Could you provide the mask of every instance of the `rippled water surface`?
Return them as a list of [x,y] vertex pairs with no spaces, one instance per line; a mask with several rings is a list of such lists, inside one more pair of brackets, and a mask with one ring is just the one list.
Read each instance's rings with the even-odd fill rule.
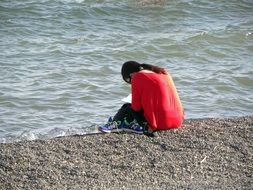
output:
[[120,1],[110,0],[45,0],[41,1],[29,0],[25,1],[17,0],[10,1],[0,0],[0,7],[0,142],[7,142],[11,139],[25,138],[32,139],[41,137],[74,134],[82,134],[88,127],[106,122],[108,116],[113,115],[122,104],[120,99],[128,95],[130,87],[122,81],[120,74],[121,65],[126,61],[131,60],[159,65],[168,69],[173,77],[185,108],[186,118],[223,117],[251,115],[253,108],[252,96],[253,92],[253,2],[249,0],[214,1],[176,0],[124,0]]

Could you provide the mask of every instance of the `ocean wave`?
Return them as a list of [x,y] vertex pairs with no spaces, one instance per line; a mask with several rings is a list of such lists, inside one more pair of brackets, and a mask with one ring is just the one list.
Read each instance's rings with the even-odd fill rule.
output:
[[[231,116],[238,114],[250,114],[252,110],[252,75],[251,68],[253,47],[252,22],[253,11],[250,0],[238,1],[189,1],[181,0],[167,1],[162,4],[154,0],[125,0],[121,1],[109,0],[104,1],[82,0],[78,1],[62,0],[44,0],[39,2],[34,0],[26,1],[0,1],[1,26],[0,67],[0,134],[1,138],[22,136],[26,139],[40,139],[39,134],[51,136],[75,134],[67,130],[81,129],[107,120],[108,116],[113,115],[122,104],[120,100],[128,94],[131,88],[123,82],[120,73],[121,66],[125,61],[132,60],[153,64],[167,68],[171,73],[185,107],[187,118],[205,117],[218,115]],[[47,132],[35,131],[39,129],[47,129]]]
[[58,128],[60,127],[54,128],[48,128],[40,129],[28,130],[24,131],[19,134],[15,136],[13,135],[2,137],[0,137],[0,143],[10,143],[22,141],[44,140],[48,140],[49,139],[62,137],[66,136],[85,135],[89,135],[101,133],[98,129],[98,125],[91,125],[91,126],[80,128],[68,128],[70,129],[62,128]]

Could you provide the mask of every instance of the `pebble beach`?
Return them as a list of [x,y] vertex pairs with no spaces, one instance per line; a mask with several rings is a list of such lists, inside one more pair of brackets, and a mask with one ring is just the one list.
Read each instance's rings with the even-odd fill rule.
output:
[[142,135],[122,133],[104,134],[77,136],[72,136],[43,140],[26,141],[3,144],[0,144],[0,190],[30,189],[142,189],[253,189],[253,147],[252,143],[253,135],[253,116],[246,116],[244,117],[229,118],[223,119],[217,118],[186,120],[180,129],[158,132],[157,137],[151,138]]

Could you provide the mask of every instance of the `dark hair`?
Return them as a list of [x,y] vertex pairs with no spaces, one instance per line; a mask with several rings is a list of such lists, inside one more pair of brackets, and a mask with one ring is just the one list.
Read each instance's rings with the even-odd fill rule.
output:
[[131,74],[135,72],[138,72],[145,69],[145,70],[149,70],[159,74],[165,74],[168,72],[165,69],[154,65],[146,64],[141,64],[135,61],[130,61],[126,62],[122,65],[121,74],[123,78],[124,81],[128,83],[131,83]]

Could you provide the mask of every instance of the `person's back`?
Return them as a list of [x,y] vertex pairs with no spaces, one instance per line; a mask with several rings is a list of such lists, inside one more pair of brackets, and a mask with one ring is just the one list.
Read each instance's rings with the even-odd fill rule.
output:
[[178,94],[173,81],[169,74],[160,74],[144,70],[137,73],[134,73],[132,77],[132,110],[137,111],[144,110],[144,115],[152,130],[163,130],[180,127],[183,121],[184,117],[183,108],[179,99]]

